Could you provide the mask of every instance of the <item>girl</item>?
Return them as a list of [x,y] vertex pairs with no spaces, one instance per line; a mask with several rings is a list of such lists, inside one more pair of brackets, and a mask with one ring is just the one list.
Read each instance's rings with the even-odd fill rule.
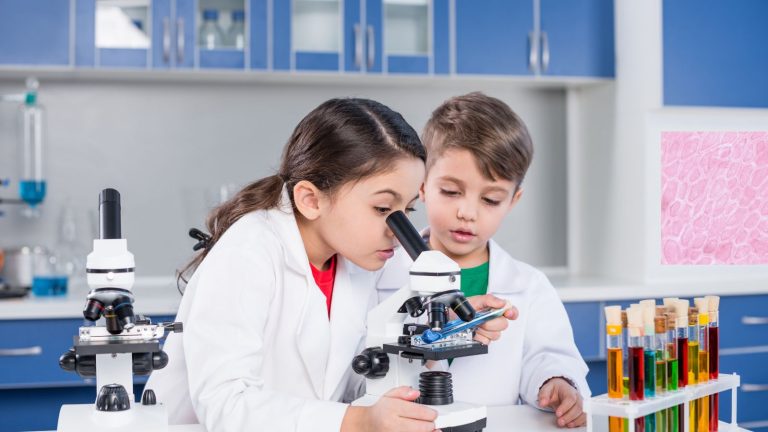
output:
[[409,211],[424,177],[425,151],[415,131],[395,112],[380,103],[363,99],[330,99],[302,119],[286,145],[278,173],[250,184],[209,216],[207,224],[212,236],[205,249],[185,270],[193,271],[176,318],[185,323],[184,333],[170,335],[164,347],[170,358],[169,366],[153,374],[147,385],[168,408],[173,424],[202,422],[209,431],[265,430],[270,431],[433,431],[436,411],[412,402],[419,392],[406,387],[395,388],[372,407],[351,407],[344,403],[358,397],[364,380],[351,371],[350,361],[363,347],[366,313],[376,300],[372,271],[380,269],[393,254],[395,239],[384,223],[387,215],[396,210]]

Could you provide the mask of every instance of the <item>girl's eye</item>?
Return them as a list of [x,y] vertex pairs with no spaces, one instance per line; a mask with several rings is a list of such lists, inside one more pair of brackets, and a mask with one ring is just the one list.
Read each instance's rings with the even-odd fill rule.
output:
[[454,190],[451,190],[441,189],[441,193],[447,196],[455,196],[459,194],[459,192]]
[[483,198],[483,199],[486,203],[487,204],[491,206],[498,206],[500,203],[500,201],[493,200],[488,198]]
[[405,214],[409,214],[416,211],[417,210],[413,207],[407,207],[405,210]]
[[390,208],[384,207],[374,207],[375,211],[379,214],[381,215],[385,215],[389,213],[391,210]]

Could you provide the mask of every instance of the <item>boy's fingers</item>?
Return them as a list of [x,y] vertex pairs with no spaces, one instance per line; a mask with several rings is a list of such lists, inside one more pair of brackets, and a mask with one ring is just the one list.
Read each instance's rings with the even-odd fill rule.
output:
[[577,417],[577,419],[567,424],[569,428],[581,427],[586,425],[586,414],[582,412],[582,414]]
[[480,295],[470,297],[467,299],[474,309],[478,311],[493,308],[495,309],[504,307],[506,305],[506,301],[490,294]]
[[517,308],[513,306],[510,309],[505,312],[503,316],[507,319],[510,320],[516,320],[519,316],[519,312]]
[[501,333],[497,331],[488,331],[481,329],[476,330],[476,335],[479,334],[484,337],[490,341],[494,341],[499,339],[501,337]]
[[398,430],[406,432],[433,432],[435,427],[433,422],[426,421],[410,420],[403,420],[398,428]]
[[572,397],[565,397],[558,407],[555,413],[558,418],[562,418],[576,403],[576,398]]
[[579,416],[583,414],[580,404],[576,403],[562,416],[559,417],[558,422],[561,426],[565,426],[577,420]]
[[508,327],[508,320],[502,317],[498,317],[488,321],[479,326],[479,329],[486,330],[484,331],[500,332],[504,330]]
[[542,407],[548,407],[552,406],[557,403],[557,394],[554,390],[554,386],[552,382],[549,382],[542,386],[539,392],[539,405]]

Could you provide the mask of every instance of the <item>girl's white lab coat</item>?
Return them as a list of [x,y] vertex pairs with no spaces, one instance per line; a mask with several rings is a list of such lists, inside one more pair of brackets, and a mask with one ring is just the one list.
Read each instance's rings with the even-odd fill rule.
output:
[[172,424],[201,423],[210,431],[338,431],[347,406],[339,401],[350,401],[361,395],[364,380],[351,370],[351,359],[363,348],[366,312],[376,303],[375,274],[354,267],[350,262],[340,258],[337,264],[330,323],[325,298],[315,283],[287,195],[284,189],[281,208],[247,214],[231,226],[212,249],[189,281],[176,318],[184,323],[184,333],[170,335],[164,347],[170,359],[166,368],[153,373],[146,387],[155,390],[158,400],[167,406]]
[[[544,274],[529,265],[514,259],[495,242],[490,240],[489,280],[488,293],[510,301],[520,311],[517,320],[509,321],[509,326],[502,334],[500,340],[492,342],[488,347],[488,354],[455,359],[448,370],[452,373],[455,400],[492,406],[517,404],[520,397],[527,404],[537,407],[538,390],[547,379],[554,377],[565,377],[572,381],[583,396],[588,397],[590,393],[586,380],[588,369],[574,343],[572,331],[565,309],[555,290]],[[408,269],[412,262],[409,256],[400,248],[386,265],[377,284],[381,300],[408,282]]]

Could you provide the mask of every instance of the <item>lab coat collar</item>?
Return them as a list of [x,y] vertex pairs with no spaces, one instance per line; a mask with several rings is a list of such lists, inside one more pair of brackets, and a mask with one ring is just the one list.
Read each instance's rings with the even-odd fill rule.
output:
[[296,335],[297,347],[318,399],[329,400],[338,386],[354,355],[354,347],[350,348],[349,339],[358,340],[362,335],[356,326],[346,323],[343,316],[355,308],[366,309],[367,305],[366,290],[353,287],[349,275],[365,271],[338,255],[332,302],[332,314],[336,319],[329,323],[325,298],[313,278],[305,248],[294,215],[287,189],[284,185],[279,206],[267,212],[268,216],[277,235],[285,241],[284,258],[288,269],[302,276],[306,282],[305,287],[295,287],[304,289],[304,304],[298,305],[300,317]]
[[[518,263],[497,243],[493,239],[489,239],[489,284],[487,292],[492,293],[513,293],[522,291],[525,287],[518,283],[516,281],[520,273]],[[430,228],[428,227],[419,232],[426,241],[430,234]]]

